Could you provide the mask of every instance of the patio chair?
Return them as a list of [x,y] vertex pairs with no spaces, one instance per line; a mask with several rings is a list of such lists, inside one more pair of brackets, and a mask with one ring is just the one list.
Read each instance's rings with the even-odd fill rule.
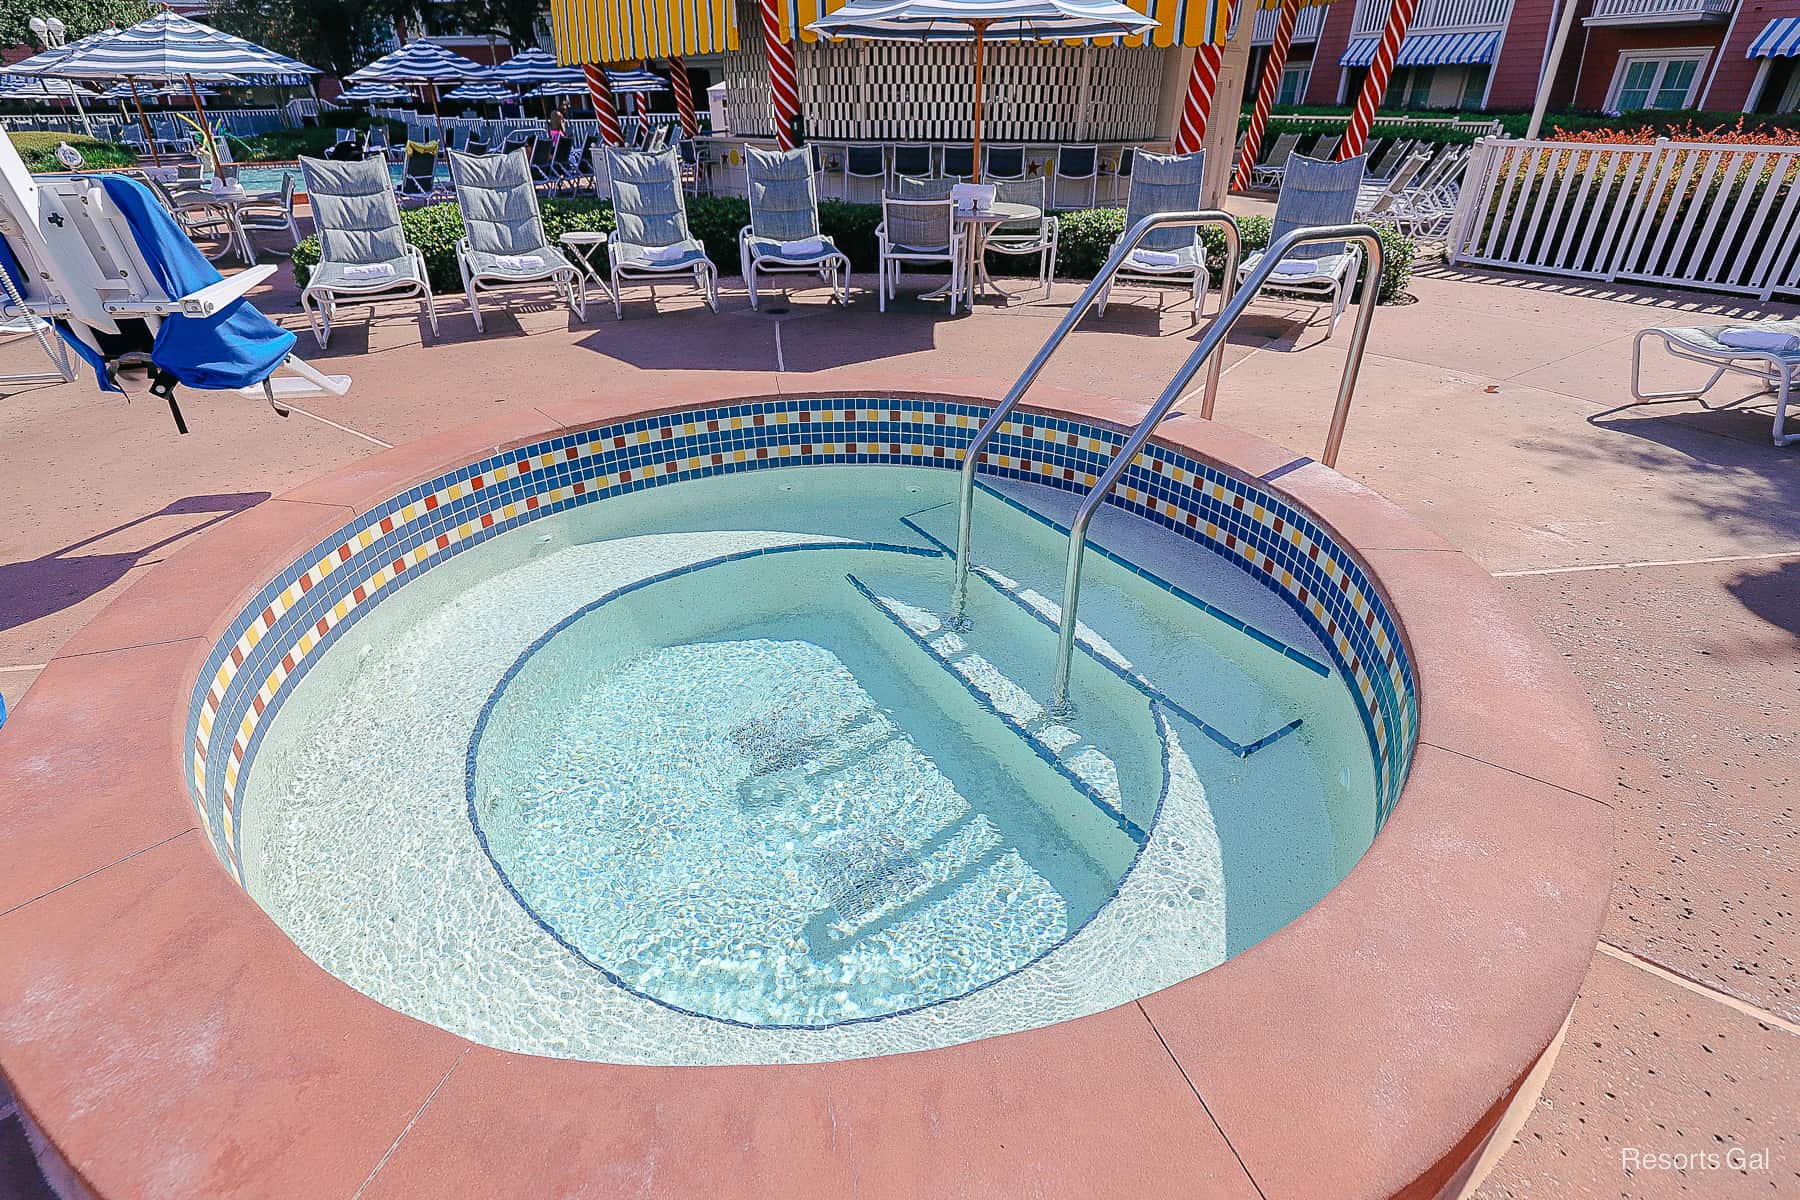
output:
[[421,143],[409,140],[406,145],[404,163],[398,186],[401,199],[415,198],[427,203],[438,195],[440,187],[437,175],[438,147],[436,141]]
[[983,182],[1024,179],[1026,173],[1025,150],[1024,145],[983,145]]
[[[1104,316],[1114,285],[1123,282],[1154,284],[1182,283],[1191,289],[1194,316],[1198,319],[1211,281],[1197,228],[1162,228],[1151,232],[1125,260],[1104,287],[1098,299],[1099,314]],[[1183,155],[1137,154],[1127,198],[1125,226],[1127,232],[1148,215],[1199,209],[1204,167],[1204,152]]]
[[[705,176],[703,168],[707,161],[704,156],[705,144],[698,139],[683,138],[675,144],[684,188],[688,195],[699,195]],[[595,182],[597,192],[601,182],[596,178]],[[589,161],[599,162],[597,157]]]
[[1087,208],[1096,207],[1099,173],[1098,145],[1082,145],[1062,145],[1057,148],[1053,170],[1050,204],[1054,207],[1059,206],[1061,185],[1066,181],[1078,184],[1085,182],[1087,186]]
[[189,238],[197,243],[202,240],[219,242],[218,249],[210,253],[201,251],[212,262],[230,253],[237,244],[236,218],[230,207],[219,203],[203,186],[166,185],[150,173],[137,172],[132,175],[148,187],[156,199],[177,221]]
[[951,196],[958,180],[947,177],[929,177],[925,178],[899,177],[896,181],[896,194],[902,199],[945,199]]
[[616,318],[623,319],[622,290],[627,283],[654,286],[687,274],[702,292],[711,310],[718,311],[717,269],[689,228],[677,152],[670,150],[657,155],[617,150],[608,155],[607,170],[617,226],[608,247]]
[[1308,157],[1323,161],[1332,161],[1343,139],[1341,135],[1328,135],[1319,138],[1309,152]]
[[1120,147],[1118,161],[1108,170],[1103,167],[1102,175],[1109,178],[1111,190],[1111,203],[1118,203],[1122,192],[1128,194],[1137,154],[1137,147],[1129,145]]
[[746,148],[750,221],[739,233],[741,268],[753,310],[758,307],[757,275],[796,274],[816,275],[831,286],[833,300],[847,305],[850,261],[820,229],[815,179],[807,152],[799,149],[787,152],[767,151],[753,146]]
[[945,144],[939,147],[939,173],[956,180],[966,180],[972,177],[974,170],[974,153],[972,145]]
[[1253,186],[1278,187],[1287,162],[1299,142],[1299,135],[1294,133],[1281,133],[1275,140],[1261,160],[1252,168],[1251,181]]
[[576,189],[589,174],[586,165],[589,161],[587,151],[591,139],[585,136],[565,135],[562,145],[563,149],[552,168],[560,183],[567,185],[572,190]]
[[1048,292],[1056,262],[1059,234],[1059,220],[1049,212],[1047,179],[1040,175],[1033,179],[1002,180],[998,182],[996,199],[1000,202],[1025,204],[1037,209],[1037,217],[1006,222],[995,227],[987,239],[986,248],[989,252],[1016,257],[1038,256],[1038,284]]
[[556,142],[547,135],[535,137],[529,144],[528,159],[529,175],[535,186],[558,188],[562,181],[555,167]]
[[466,234],[456,247],[459,271],[478,333],[485,331],[479,295],[505,288],[548,282],[578,320],[585,318],[586,278],[549,239],[543,224],[532,170],[523,150],[500,155],[472,156],[453,152],[449,158],[452,179]]
[[239,227],[246,237],[258,232],[286,234],[289,249],[276,253],[291,254],[293,246],[302,239],[295,213],[294,172],[283,170],[279,196],[247,202],[239,207],[236,214]]
[[244,296],[276,271],[273,266],[254,266],[227,279],[219,276],[145,183],[121,174],[32,176],[9,139],[0,139],[0,317],[23,320],[63,380],[76,376],[71,353],[92,368],[101,391],[122,392],[120,373],[143,368],[150,374],[149,391],[167,402],[179,433],[188,432],[175,390],[180,386],[265,397],[279,414],[288,415],[281,398],[291,394],[345,394],[351,380],[325,376],[294,355],[295,337],[263,316]]
[[856,180],[874,180],[877,192],[884,188],[888,174],[887,153],[885,147],[879,144],[853,144],[844,147],[840,192],[840,199],[848,202],[854,200],[853,189]]
[[891,147],[889,167],[892,179],[897,180],[903,177],[928,177],[934,174],[934,156],[931,146],[911,144],[896,144]]
[[388,128],[384,123],[378,122],[371,125],[366,132],[363,147],[364,154],[368,157],[380,156],[385,157],[389,148]]
[[320,260],[301,293],[300,302],[320,348],[327,346],[339,299],[367,301],[421,298],[421,312],[435,338],[439,328],[423,253],[405,239],[395,192],[384,159],[337,161],[301,157],[300,165],[320,246]]
[[943,292],[948,301],[950,314],[955,315],[958,296],[963,289],[964,241],[966,234],[954,221],[954,202],[947,195],[941,199],[906,199],[885,195],[882,202],[883,219],[876,231],[879,256],[879,309],[884,312],[887,298],[896,295],[902,267],[908,264],[943,263],[949,269],[950,279]]
[[1428,155],[1413,155],[1402,163],[1387,182],[1378,188],[1364,187],[1359,193],[1355,219],[1393,224],[1392,213],[1399,209],[1413,180],[1428,162]]
[[[1361,156],[1340,162],[1329,162],[1296,155],[1290,157],[1270,233],[1271,243],[1296,229],[1345,224],[1353,219],[1365,161]],[[1362,264],[1361,246],[1338,243],[1318,243],[1299,247],[1279,263],[1263,287],[1306,294],[1322,294],[1332,300],[1328,337],[1334,333]],[[1239,269],[1240,282],[1261,263],[1264,251],[1250,254]]]
[[[1630,388],[1636,403],[1675,399],[1701,399],[1728,374],[1747,376],[1761,383],[1764,391],[1776,396],[1771,439],[1778,448],[1800,442],[1800,433],[1785,432],[1786,411],[1800,373],[1800,320],[1786,319],[1739,324],[1692,327],[1654,327],[1643,330],[1634,339]],[[1701,386],[1657,392],[1644,391],[1641,378],[1644,347],[1653,339],[1661,341],[1665,350],[1677,360],[1696,363],[1713,371]]]
[[668,147],[670,127],[667,123],[658,123],[651,129],[646,141],[645,150],[649,153],[659,153]]

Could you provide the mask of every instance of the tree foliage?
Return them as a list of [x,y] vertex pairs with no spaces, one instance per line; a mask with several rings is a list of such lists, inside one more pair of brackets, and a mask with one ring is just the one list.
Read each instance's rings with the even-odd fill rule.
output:
[[68,41],[111,27],[127,27],[150,17],[163,6],[150,0],[0,0],[0,44],[14,45],[25,44],[39,50],[47,48],[30,32],[29,21],[34,17],[56,17],[65,23]]
[[462,32],[473,34],[493,33],[507,38],[518,52],[538,44],[538,26],[548,23],[548,0],[448,0],[431,6],[429,19],[434,28],[438,25],[454,26]]
[[341,77],[379,55],[391,34],[391,16],[384,5],[363,0],[229,0],[214,10],[211,20],[217,27]]

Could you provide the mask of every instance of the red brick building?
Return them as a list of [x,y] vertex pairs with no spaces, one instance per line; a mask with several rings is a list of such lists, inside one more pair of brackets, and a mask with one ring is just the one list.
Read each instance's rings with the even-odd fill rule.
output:
[[[1800,107],[1800,0],[1420,0],[1389,90],[1388,105],[1395,108],[1485,110],[1530,108],[1564,2],[1578,5],[1575,24],[1551,93],[1550,108],[1616,111],[1644,108],[1792,112]],[[1386,21],[1390,0],[1340,0],[1324,9],[1303,11],[1283,82],[1282,101],[1337,105],[1352,102]],[[1275,13],[1259,14],[1255,43],[1265,47],[1273,38]]]

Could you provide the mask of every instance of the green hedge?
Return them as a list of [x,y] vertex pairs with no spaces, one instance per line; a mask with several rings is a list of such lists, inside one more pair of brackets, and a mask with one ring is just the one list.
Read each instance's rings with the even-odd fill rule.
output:
[[85,167],[98,169],[131,167],[137,163],[136,155],[124,147],[94,138],[49,131],[17,131],[8,135],[21,156],[28,170],[35,172],[58,172],[66,170],[55,158],[54,151],[59,143],[66,142],[82,154]]
[[[360,116],[339,120],[345,114],[338,114],[331,126],[286,128],[246,137],[230,135],[231,148],[235,159],[240,162],[291,162],[302,155],[320,157],[335,144],[335,128],[367,129],[373,122],[368,116]],[[403,124],[383,122],[389,126],[390,138],[404,139],[405,129]]]
[[[1724,112],[1643,110],[1612,116],[1596,113],[1567,111],[1547,114],[1540,129],[1544,137],[1557,127],[1570,132],[1592,129],[1650,132],[1657,136],[1679,136],[1695,128],[1729,130],[1741,127],[1747,132],[1800,131],[1800,114],[1751,114]],[[1371,137],[1400,136],[1423,141],[1464,144],[1486,135],[1471,126],[1459,129],[1442,126],[1382,126],[1383,119],[1456,117],[1469,122],[1498,121],[1508,138],[1523,138],[1530,121],[1528,112],[1476,112],[1445,110],[1400,111],[1384,110],[1378,113]],[[1342,134],[1351,110],[1345,106],[1279,106],[1273,110],[1276,115],[1314,119],[1272,121],[1270,133],[1297,132],[1307,136]],[[1240,115],[1240,129],[1248,124],[1249,114]]]
[[[455,203],[441,203],[401,212],[405,236],[422,251],[434,292],[457,292],[461,287],[454,246],[464,233],[460,212]],[[1124,210],[1115,208],[1061,213],[1057,274],[1063,278],[1092,279],[1124,228]],[[738,274],[737,232],[748,222],[748,202],[738,197],[701,196],[688,201],[689,224],[723,274]],[[820,205],[821,228],[849,256],[856,271],[872,273],[876,269],[877,247],[875,231],[882,214],[878,205],[825,202]],[[548,237],[554,242],[564,231],[611,231],[616,227],[610,205],[594,199],[545,198],[541,204]],[[1413,241],[1393,231],[1382,231],[1387,262],[1378,302],[1390,303],[1400,297],[1410,280],[1414,254]],[[1268,245],[1271,224],[1267,217],[1250,217],[1239,220],[1244,255]],[[295,248],[292,258],[298,283],[303,288],[319,258],[318,238],[310,235]],[[1215,277],[1223,270],[1224,237],[1215,229],[1204,229],[1201,233]],[[996,257],[989,266],[998,273],[1031,274],[1035,264],[1028,260]]]

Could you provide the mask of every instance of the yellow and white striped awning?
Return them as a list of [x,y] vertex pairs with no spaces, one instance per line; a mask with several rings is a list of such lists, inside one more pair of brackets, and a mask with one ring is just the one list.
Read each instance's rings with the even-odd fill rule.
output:
[[551,0],[550,5],[555,51],[563,65],[621,63],[653,58],[719,53],[739,48],[734,0]]
[[[722,52],[739,48],[734,0],[551,0],[551,13],[557,57],[565,65],[588,63],[611,64],[654,58]],[[1126,40],[1126,44],[1166,47],[1224,43],[1229,29],[1230,0],[1122,0],[1133,8],[1156,18],[1159,26],[1146,35]],[[806,26],[843,5],[847,0],[779,0],[782,38],[812,43],[819,39]],[[1278,8],[1282,0],[1254,0],[1262,8]],[[1302,6],[1327,3],[1331,0],[1299,0]]]

